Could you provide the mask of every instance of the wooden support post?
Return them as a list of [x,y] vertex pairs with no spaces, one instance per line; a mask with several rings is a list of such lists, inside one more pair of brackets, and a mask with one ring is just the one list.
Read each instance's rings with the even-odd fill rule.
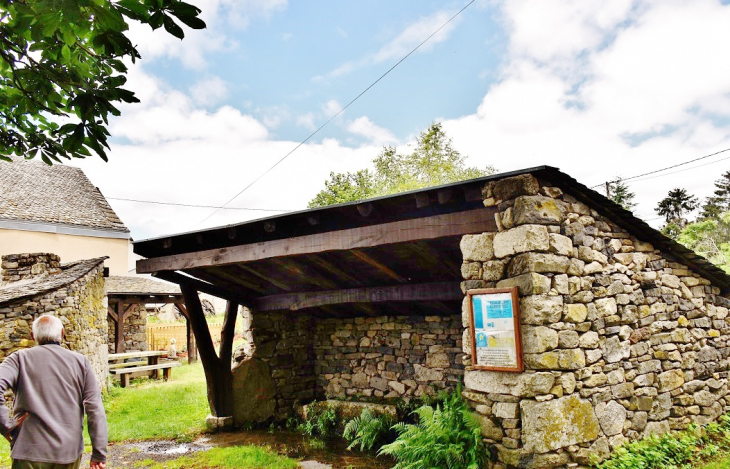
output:
[[233,415],[233,401],[232,378],[230,360],[221,360],[216,354],[214,346],[198,294],[197,290],[188,284],[180,284],[193,333],[198,344],[198,349],[205,373],[208,390],[208,399],[212,415],[216,417],[226,417]]
[[197,350],[193,334],[192,333],[189,314],[183,303],[176,303],[176,305],[185,318],[186,320],[186,331],[188,362],[190,364],[197,362]]
[[120,301],[116,303],[116,314],[115,341],[115,353],[122,353],[125,351],[124,340],[124,310],[123,303],[120,299]]
[[220,353],[219,353],[222,364],[225,366],[227,362],[229,368],[231,362],[233,341],[235,330],[235,326],[239,305],[228,300],[221,332]]

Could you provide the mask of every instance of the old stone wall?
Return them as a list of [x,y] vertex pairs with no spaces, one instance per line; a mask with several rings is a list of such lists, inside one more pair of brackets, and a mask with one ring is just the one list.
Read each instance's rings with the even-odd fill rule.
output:
[[[124,352],[137,351],[147,351],[147,345],[146,327],[147,323],[147,312],[144,304],[134,304],[125,316],[123,333],[124,341]],[[108,321],[108,353],[115,353],[115,325],[114,321]]]
[[317,320],[315,326],[315,342],[317,389],[317,398],[331,397],[340,398],[358,396],[389,398],[431,394],[436,390],[456,386],[463,378],[460,315],[442,317],[438,316],[420,316],[332,319]]
[[58,255],[47,253],[26,253],[18,254],[6,255],[2,257],[2,276],[0,280],[0,284],[14,282],[35,277],[39,275],[57,273],[61,272],[60,263],[60,259]]
[[[63,345],[69,349],[84,354],[90,360],[94,373],[101,388],[106,389],[107,365],[107,301],[104,291],[103,262],[80,278],[59,288],[34,296],[0,304],[0,360],[16,350],[36,345],[30,335],[33,320],[43,314],[52,314],[60,318],[64,325],[66,333]],[[4,263],[8,262],[4,256]]]
[[[684,429],[691,423],[706,424],[728,411],[728,332],[728,301],[708,280],[632,235],[562,190],[528,175],[493,182],[484,189],[485,206],[497,206],[498,233],[464,236],[462,242],[464,288],[517,286],[519,290],[525,373],[511,373],[465,370],[465,393],[480,417],[485,438],[495,449],[499,459],[492,467],[535,467],[545,468],[588,465],[591,453],[603,459],[617,446],[649,434]],[[464,351],[470,364],[467,303],[463,307]]]

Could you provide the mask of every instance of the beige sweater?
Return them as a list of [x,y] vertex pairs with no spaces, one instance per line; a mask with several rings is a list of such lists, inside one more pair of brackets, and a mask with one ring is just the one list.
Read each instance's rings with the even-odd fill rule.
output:
[[92,443],[92,461],[105,462],[107,445],[107,422],[98,386],[89,361],[85,356],[53,344],[45,344],[16,352],[7,357],[0,365],[0,430],[4,433],[9,428],[8,410],[4,403],[3,392],[9,388],[15,392],[14,409],[15,416],[29,411],[30,415],[23,424],[11,452],[12,459],[67,464],[76,461],[83,452],[84,446],[82,433],[84,410],[88,418],[88,428]]

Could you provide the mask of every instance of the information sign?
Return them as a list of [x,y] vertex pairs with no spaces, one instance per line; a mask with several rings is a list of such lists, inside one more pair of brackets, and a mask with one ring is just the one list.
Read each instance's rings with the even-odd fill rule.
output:
[[523,372],[522,348],[519,321],[519,300],[517,287],[510,288],[482,289],[471,290],[467,291],[470,317],[470,328],[472,351],[472,368],[486,370]]

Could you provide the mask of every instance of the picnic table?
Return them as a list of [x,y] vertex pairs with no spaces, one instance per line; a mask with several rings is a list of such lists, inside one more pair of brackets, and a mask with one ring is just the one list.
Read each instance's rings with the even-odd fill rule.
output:
[[[168,355],[168,351],[141,351],[137,352],[130,352],[111,354],[108,355],[109,365],[109,373],[119,375],[121,386],[126,387],[129,383],[130,378],[132,373],[149,371],[150,378],[155,379],[159,379],[159,370],[162,370],[164,380],[169,379],[170,369],[181,364],[176,361],[170,361],[160,362],[159,359]],[[147,358],[145,360],[125,361],[132,359],[140,359]]]

